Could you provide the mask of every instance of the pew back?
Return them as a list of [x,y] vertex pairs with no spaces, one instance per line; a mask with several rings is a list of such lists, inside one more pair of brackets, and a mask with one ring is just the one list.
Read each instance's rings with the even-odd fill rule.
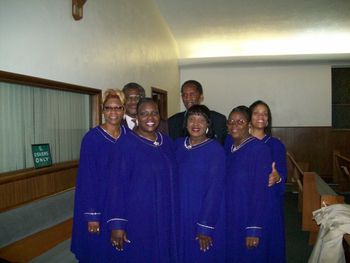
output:
[[344,203],[344,197],[339,195],[326,183],[323,180],[317,173],[313,172],[304,172],[304,178],[303,182],[304,188],[302,218],[302,230],[310,232],[309,244],[314,244],[316,240],[319,227],[313,219],[312,212],[321,208],[322,206],[335,204],[338,203]]
[[340,152],[335,150],[333,153],[333,173],[334,181],[339,184],[339,190],[342,192],[349,192],[350,190],[350,173],[349,175],[350,167],[350,158],[348,158],[340,154]]
[[298,194],[298,211],[302,213],[303,199],[303,183],[304,171],[307,171],[309,168],[309,164],[305,162],[297,162],[294,157],[290,152],[287,152],[287,163],[289,168],[288,170],[290,171],[289,176],[291,173],[290,180],[295,186],[297,190]]

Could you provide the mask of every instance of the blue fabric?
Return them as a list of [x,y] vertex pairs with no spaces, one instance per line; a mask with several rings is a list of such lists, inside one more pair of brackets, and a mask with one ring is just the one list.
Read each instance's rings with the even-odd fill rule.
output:
[[284,211],[284,200],[285,184],[287,176],[286,150],[283,143],[277,138],[266,135],[262,140],[269,148],[271,152],[272,159],[275,163],[275,167],[282,179],[281,183],[275,184],[271,187],[272,195],[271,200],[269,203],[271,214],[269,221],[272,223],[268,225],[272,228],[268,231],[271,233],[269,244],[269,250],[274,252],[269,254],[269,262],[274,263],[281,263],[286,262],[285,245],[285,234]]
[[[251,136],[248,142],[235,151],[227,153],[227,166],[226,187],[225,192],[226,200],[226,262],[260,262],[258,263],[268,262],[269,257],[269,253],[267,245],[269,241],[269,234],[267,225],[270,213],[268,203],[270,198],[271,192],[268,186],[268,178],[271,171],[271,158],[270,149],[261,141]],[[260,236],[258,248],[250,249],[246,248],[245,241],[247,235]],[[250,230],[256,228],[253,233]]]
[[[157,132],[158,140],[157,138],[158,146],[130,131],[127,136],[128,142],[128,148],[125,152],[125,162],[120,163],[113,162],[112,170],[120,170],[120,176],[111,177],[110,198],[108,213],[108,219],[111,224],[118,219],[126,220],[124,226],[119,225],[120,229],[125,230],[131,243],[125,244],[123,251],[118,251],[110,245],[108,247],[108,262],[160,262],[164,263],[171,262],[177,262],[175,230],[175,198],[177,171],[172,139]],[[109,225],[111,229],[117,229],[118,226]]]
[[286,150],[284,144],[277,138],[266,135],[262,140],[270,149],[273,162],[275,162],[275,167],[282,179],[281,183],[275,184],[275,187],[279,189],[277,190],[276,190],[280,195],[284,195],[285,189],[285,184],[287,177],[287,167],[286,154]]
[[[99,126],[90,130],[84,137],[81,144],[80,161],[78,171],[76,186],[75,199],[74,216],[72,237],[71,250],[79,261],[84,262],[106,262],[105,253],[106,248],[109,243],[109,231],[106,224],[106,212],[105,214],[107,195],[106,195],[109,184],[109,178],[112,165],[112,161],[120,161],[122,157],[125,139],[127,130],[122,126],[121,131],[121,135],[118,139],[114,139]],[[87,230],[87,225],[88,221],[99,221],[100,225],[100,235],[90,234]]]
[[227,154],[228,153],[229,153],[231,149],[231,145],[232,146],[234,141],[231,135],[228,134],[225,138],[224,143],[224,148]]
[[[224,250],[224,223],[225,223],[223,210],[224,206],[224,197],[225,161],[225,153],[223,148],[216,140],[212,139],[188,150],[184,145],[185,138],[179,138],[176,142],[176,156],[179,168],[180,208],[180,241],[179,248],[180,262],[184,263],[205,262],[211,263],[218,262],[224,262],[225,253]],[[198,233],[211,236],[213,240],[213,246],[206,252],[200,251],[198,241],[194,239]]]

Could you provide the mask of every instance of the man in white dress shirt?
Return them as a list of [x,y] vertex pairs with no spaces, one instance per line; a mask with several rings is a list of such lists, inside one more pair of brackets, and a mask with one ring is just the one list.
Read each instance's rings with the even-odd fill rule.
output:
[[130,129],[132,130],[135,126],[136,124],[135,120],[137,111],[137,104],[141,98],[145,97],[145,91],[143,87],[139,84],[134,82],[129,82],[131,83],[128,83],[124,86],[122,91],[124,92],[126,98],[125,111],[124,119],[122,123]]

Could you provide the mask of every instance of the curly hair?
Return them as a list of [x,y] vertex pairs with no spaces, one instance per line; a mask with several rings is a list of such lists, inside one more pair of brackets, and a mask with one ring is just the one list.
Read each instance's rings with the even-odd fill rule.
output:
[[121,90],[117,89],[106,89],[108,90],[104,91],[103,98],[102,106],[104,107],[104,106],[108,99],[113,98],[118,98],[122,104],[123,106],[125,103],[125,96],[123,92]]

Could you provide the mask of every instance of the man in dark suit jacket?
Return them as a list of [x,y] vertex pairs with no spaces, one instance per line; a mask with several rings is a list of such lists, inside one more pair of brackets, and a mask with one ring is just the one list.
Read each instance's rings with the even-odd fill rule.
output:
[[[180,137],[185,136],[186,130],[186,124],[184,123],[185,115],[188,109],[193,105],[200,104],[203,100],[203,89],[201,85],[198,81],[193,80],[189,80],[184,82],[181,88],[181,94],[183,103],[186,109],[186,111],[178,113],[172,116],[168,120],[168,129],[170,137],[174,139]],[[215,111],[211,111],[211,118],[214,132],[214,136],[219,142],[223,144],[227,134],[226,121],[226,117],[222,114]]]

